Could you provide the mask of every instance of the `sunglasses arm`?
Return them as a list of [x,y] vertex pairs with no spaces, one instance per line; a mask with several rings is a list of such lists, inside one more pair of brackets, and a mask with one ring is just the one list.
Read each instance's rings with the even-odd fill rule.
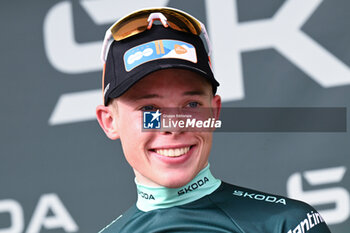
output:
[[205,38],[208,48],[208,56],[211,56],[212,50],[211,44],[208,34],[204,25],[204,24],[199,21],[201,26],[201,30]]
[[100,57],[103,63],[107,62],[106,61],[106,55],[109,43],[110,39],[111,41],[112,35],[111,31],[109,28],[106,32],[102,46],[101,54],[100,56],[102,57]]

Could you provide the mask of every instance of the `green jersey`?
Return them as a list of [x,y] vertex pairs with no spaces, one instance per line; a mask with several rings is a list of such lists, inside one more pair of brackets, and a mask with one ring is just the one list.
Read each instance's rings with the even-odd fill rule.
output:
[[189,232],[198,232],[203,233],[208,232],[253,233],[331,233],[323,219],[317,211],[305,203],[287,198],[282,196],[274,195],[232,185],[221,181],[213,177],[209,169],[209,165],[190,182],[186,185],[180,188],[172,189],[161,187],[147,187],[136,183],[138,192],[138,202],[99,233],[132,233]]

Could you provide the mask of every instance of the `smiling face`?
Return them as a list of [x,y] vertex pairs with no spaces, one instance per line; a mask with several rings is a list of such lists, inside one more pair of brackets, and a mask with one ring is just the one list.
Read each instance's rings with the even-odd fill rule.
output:
[[215,117],[218,117],[221,104],[220,96],[213,96],[211,85],[201,76],[191,71],[179,69],[166,69],[152,73],[141,80],[120,97],[113,100],[109,106],[97,106],[97,117],[101,126],[109,138],[114,139],[120,138],[125,156],[127,160],[134,170],[138,182],[145,185],[158,186],[162,186],[174,188],[183,186],[196,176],[200,170],[204,168],[207,164],[210,151],[212,144],[212,132],[205,132],[201,131],[189,132],[179,130],[171,132],[142,132],[142,111],[166,108],[201,108],[199,107],[213,108]]

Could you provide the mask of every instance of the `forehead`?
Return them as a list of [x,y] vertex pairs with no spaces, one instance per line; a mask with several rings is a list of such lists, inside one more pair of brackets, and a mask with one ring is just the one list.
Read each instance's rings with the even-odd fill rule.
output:
[[120,97],[135,97],[135,98],[139,95],[148,94],[146,93],[152,94],[167,95],[167,94],[196,91],[200,92],[207,95],[212,95],[212,89],[211,85],[208,80],[204,77],[195,72],[189,70],[183,69],[164,69],[152,73],[146,76],[134,85],[123,95]]

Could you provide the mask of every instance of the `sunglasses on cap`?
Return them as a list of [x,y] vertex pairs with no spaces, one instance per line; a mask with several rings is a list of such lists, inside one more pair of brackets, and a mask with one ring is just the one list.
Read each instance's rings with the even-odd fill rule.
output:
[[163,8],[148,8],[136,11],[122,18],[112,25],[106,32],[105,37],[103,43],[101,54],[101,60],[106,63],[106,58],[109,46],[112,40],[120,41],[143,32],[150,29],[155,21],[159,21],[165,28],[169,27],[175,30],[188,33],[199,36],[203,35],[204,37],[206,46],[208,50],[208,56],[212,55],[211,54],[211,47],[208,35],[206,30],[204,24],[192,16],[182,11],[172,8],[165,7]]

